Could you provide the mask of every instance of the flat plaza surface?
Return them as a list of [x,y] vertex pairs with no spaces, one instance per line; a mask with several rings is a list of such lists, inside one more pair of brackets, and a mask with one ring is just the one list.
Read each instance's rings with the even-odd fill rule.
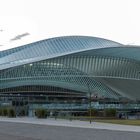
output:
[[[54,119],[43,120],[23,118],[17,119],[8,119],[7,117],[7,122],[5,118],[0,118],[0,140],[126,140],[140,140],[140,132],[138,132],[138,128],[140,128],[140,127],[136,127],[136,131],[122,131],[105,129],[106,125],[114,126],[111,124],[95,123],[89,124],[89,122],[73,121],[72,122],[67,120],[52,120]],[[81,127],[77,125],[81,123],[81,125],[86,125],[85,127]],[[98,126],[101,127],[102,124],[103,126],[102,128],[93,128]],[[63,126],[58,126],[60,122]],[[121,128],[121,124],[116,126]],[[69,126],[64,126],[65,123]],[[20,123],[19,120],[23,120]],[[31,120],[28,123],[27,120]],[[56,122],[56,125],[52,124]],[[87,126],[91,126],[88,129]],[[44,123],[47,122],[51,124]],[[45,124],[41,124],[41,122],[43,123]],[[19,122],[14,122],[17,121]],[[130,128],[131,129],[134,127]]]

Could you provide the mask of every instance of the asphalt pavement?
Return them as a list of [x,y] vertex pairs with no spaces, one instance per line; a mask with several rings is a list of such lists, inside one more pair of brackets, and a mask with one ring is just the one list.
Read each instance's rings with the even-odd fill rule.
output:
[[75,127],[57,126],[46,125],[34,124],[24,123],[6,122],[0,122],[0,140],[126,140],[140,140],[140,132],[133,132],[109,130],[98,129],[90,128],[81,128]]

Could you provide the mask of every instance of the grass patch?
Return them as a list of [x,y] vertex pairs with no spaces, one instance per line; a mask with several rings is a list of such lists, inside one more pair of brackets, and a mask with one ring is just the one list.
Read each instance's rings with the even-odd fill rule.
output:
[[93,120],[96,122],[111,123],[116,124],[129,125],[133,125],[140,126],[140,120],[121,120],[117,119],[113,120],[112,119],[108,120]]

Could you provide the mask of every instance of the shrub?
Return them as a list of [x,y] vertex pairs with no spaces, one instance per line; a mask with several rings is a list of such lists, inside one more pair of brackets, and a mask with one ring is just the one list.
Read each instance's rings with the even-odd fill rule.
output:
[[25,116],[26,114],[26,112],[23,108],[20,112],[20,116]]
[[115,117],[116,115],[116,109],[105,109],[105,116],[108,117]]
[[0,108],[0,116],[2,116],[2,108]]
[[[91,116],[98,116],[98,110],[97,109],[93,109],[92,107],[91,112]],[[88,112],[88,115],[90,115],[90,109]]]
[[3,108],[2,111],[2,116],[7,116],[8,114],[7,108]]
[[35,115],[39,118],[46,118],[47,116],[47,111],[44,109],[38,109],[35,111]]
[[8,111],[8,117],[15,117],[16,115],[15,110],[13,108],[9,108]]

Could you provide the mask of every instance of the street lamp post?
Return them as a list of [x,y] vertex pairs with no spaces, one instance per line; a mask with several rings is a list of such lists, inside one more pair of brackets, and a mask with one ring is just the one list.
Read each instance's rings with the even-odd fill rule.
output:
[[89,120],[91,125],[92,120],[91,119],[92,112],[90,111],[92,111],[91,102],[91,93],[89,85],[88,86],[88,95],[89,107],[89,115],[90,119]]
[[92,114],[91,110],[92,112],[91,104],[91,92],[89,92],[90,96],[89,102],[90,114],[90,125],[91,123],[91,114],[92,116],[91,112]]

